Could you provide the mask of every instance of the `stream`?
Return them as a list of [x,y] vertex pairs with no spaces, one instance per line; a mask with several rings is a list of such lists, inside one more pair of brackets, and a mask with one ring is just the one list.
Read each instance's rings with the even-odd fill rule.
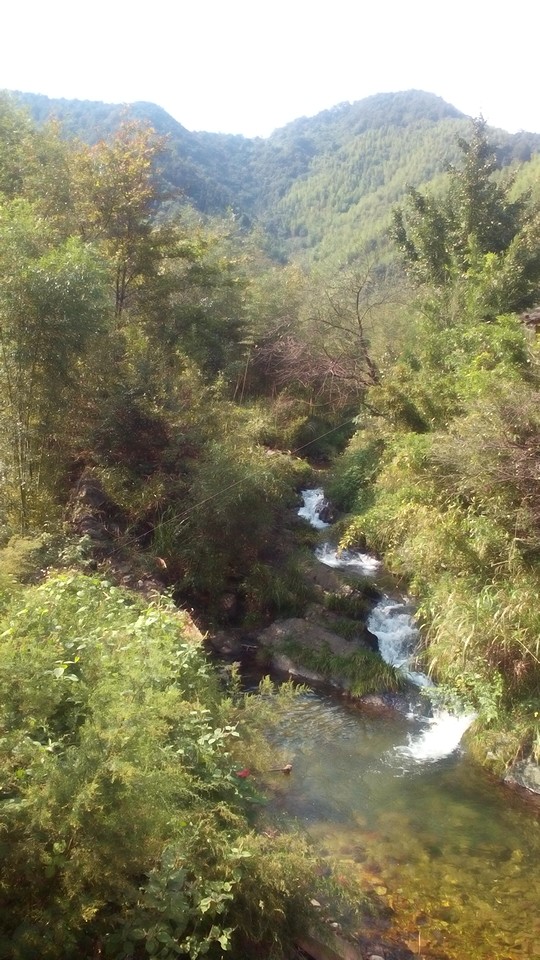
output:
[[[385,595],[372,612],[368,626],[378,637],[381,654],[387,661],[402,667],[417,690],[407,711],[375,717],[320,693],[310,692],[298,697],[283,724],[279,740],[293,766],[293,775],[285,780],[278,802],[280,810],[296,819],[309,834],[321,855],[336,858],[345,877],[355,873],[393,912],[393,928],[419,957],[458,960],[511,960],[540,957],[540,820],[525,798],[490,778],[464,751],[459,743],[473,717],[429,709],[420,689],[431,681],[411,665],[418,636],[411,607],[407,600]],[[372,576],[376,585],[381,566],[375,558],[361,553],[338,554],[328,542],[317,549],[319,559],[333,567]],[[324,493],[306,490],[300,514],[320,530],[327,525],[317,515]]]

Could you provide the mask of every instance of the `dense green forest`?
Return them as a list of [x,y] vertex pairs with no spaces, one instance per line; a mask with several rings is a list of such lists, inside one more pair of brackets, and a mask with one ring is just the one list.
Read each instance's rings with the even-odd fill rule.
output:
[[[111,135],[127,116],[147,124],[168,141],[161,159],[163,177],[168,186],[173,207],[180,197],[204,215],[225,215],[230,209],[244,226],[258,224],[266,251],[283,263],[293,256],[308,261],[328,261],[333,265],[355,261],[360,251],[385,264],[391,256],[387,237],[391,209],[409,185],[415,187],[439,177],[458,156],[457,137],[467,131],[467,117],[440,98],[420,90],[376,95],[355,103],[344,103],[310,118],[300,118],[265,139],[200,132],[190,132],[159,107],[144,102],[126,106],[80,101],[52,100],[42,95],[18,95],[38,123],[57,118],[66,132],[90,143]],[[540,135],[523,132],[513,135],[498,130],[496,148],[499,166],[525,163],[540,151]]]
[[[264,735],[293,690],[244,695],[234,677],[225,687],[207,661],[185,610],[192,607],[204,624],[259,624],[302,610],[311,595],[284,535],[297,492],[324,465],[331,494],[343,513],[340,528],[343,546],[370,545],[419,600],[426,660],[443,696],[460,698],[477,712],[470,745],[498,774],[520,757],[540,759],[540,656],[537,603],[540,581],[538,358],[533,309],[540,301],[540,136],[492,132],[431,95],[413,92],[369,98],[291,124],[265,141],[187,131],[152,104],[123,108],[5,95],[0,100],[0,606],[2,922],[0,956],[19,958],[222,956],[286,957],[295,936],[316,921],[309,903],[326,882],[302,836],[254,829],[266,775],[276,761]],[[149,597],[125,588],[127,581],[166,589]]]

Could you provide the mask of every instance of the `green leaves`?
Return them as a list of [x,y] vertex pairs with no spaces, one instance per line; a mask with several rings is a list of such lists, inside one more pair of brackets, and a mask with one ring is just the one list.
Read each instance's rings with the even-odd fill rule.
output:
[[[100,579],[68,573],[16,594],[0,620],[0,832],[2,852],[3,933],[17,945],[14,956],[40,955],[46,960],[66,960],[99,944],[111,960],[133,956],[198,958],[237,946],[239,955],[249,956],[251,941],[260,940],[271,949],[289,934],[294,897],[304,897],[314,875],[304,851],[298,856],[293,839],[260,842],[250,827],[255,789],[234,774],[247,760],[255,776],[261,759],[260,718],[277,714],[267,687],[264,697],[225,699],[198,643],[183,636],[182,615],[165,599],[152,606]],[[275,905],[260,919],[255,937],[250,929],[259,899]],[[289,872],[299,879],[294,893],[286,885]],[[31,913],[23,947],[17,936]]]
[[494,147],[488,140],[485,121],[481,118],[472,121],[471,136],[458,141],[462,156],[461,165],[450,167],[446,192],[441,197],[410,189],[404,203],[394,210],[393,237],[418,284],[440,288],[451,287],[463,296],[463,305],[476,318],[491,319],[499,314],[523,309],[535,301],[540,272],[538,209],[531,204],[529,196],[525,194],[515,199],[512,194],[513,179],[496,178],[497,165]]
[[65,416],[65,404],[73,400],[75,389],[81,390],[81,364],[88,347],[103,328],[107,304],[105,295],[103,263],[92,249],[73,236],[59,243],[51,226],[42,220],[33,205],[22,199],[0,204],[0,412],[0,445],[7,484],[19,524],[23,529],[32,520],[42,488],[50,493],[54,485],[55,465],[48,452],[51,440],[66,436],[68,423]]

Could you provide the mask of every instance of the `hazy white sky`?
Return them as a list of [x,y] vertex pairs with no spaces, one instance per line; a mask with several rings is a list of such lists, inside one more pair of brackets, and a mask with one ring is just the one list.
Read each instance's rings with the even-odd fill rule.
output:
[[298,116],[311,115],[343,101],[361,99],[374,93],[415,88],[434,92],[469,115],[483,114],[489,124],[513,131],[520,129],[540,132],[540,106],[537,46],[540,23],[539,0],[452,0],[446,4],[436,0],[332,0],[324,3],[313,0],[159,0],[139,4],[136,0],[14,0],[2,10],[3,43],[0,64],[0,87],[61,97],[122,102],[145,100],[161,105],[188,129],[264,136]]

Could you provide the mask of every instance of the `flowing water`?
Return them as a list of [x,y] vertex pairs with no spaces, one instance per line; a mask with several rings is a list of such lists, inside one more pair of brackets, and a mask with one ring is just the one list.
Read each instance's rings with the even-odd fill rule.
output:
[[[401,665],[418,689],[407,711],[374,717],[321,694],[310,693],[298,698],[285,721],[280,738],[294,769],[280,796],[284,810],[298,819],[324,854],[339,859],[344,876],[356,874],[394,911],[395,927],[414,947],[414,953],[425,958],[508,960],[540,957],[540,824],[537,811],[503,785],[491,780],[460,748],[461,737],[473,718],[418,708],[424,700],[420,688],[429,684],[428,678],[410,667],[418,634],[408,602],[386,596],[375,608],[368,626],[378,637],[382,655],[390,662]],[[338,555],[327,543],[318,553],[321,561],[376,576],[377,560],[364,554]],[[322,491],[311,491],[312,500],[307,513],[321,503]]]

